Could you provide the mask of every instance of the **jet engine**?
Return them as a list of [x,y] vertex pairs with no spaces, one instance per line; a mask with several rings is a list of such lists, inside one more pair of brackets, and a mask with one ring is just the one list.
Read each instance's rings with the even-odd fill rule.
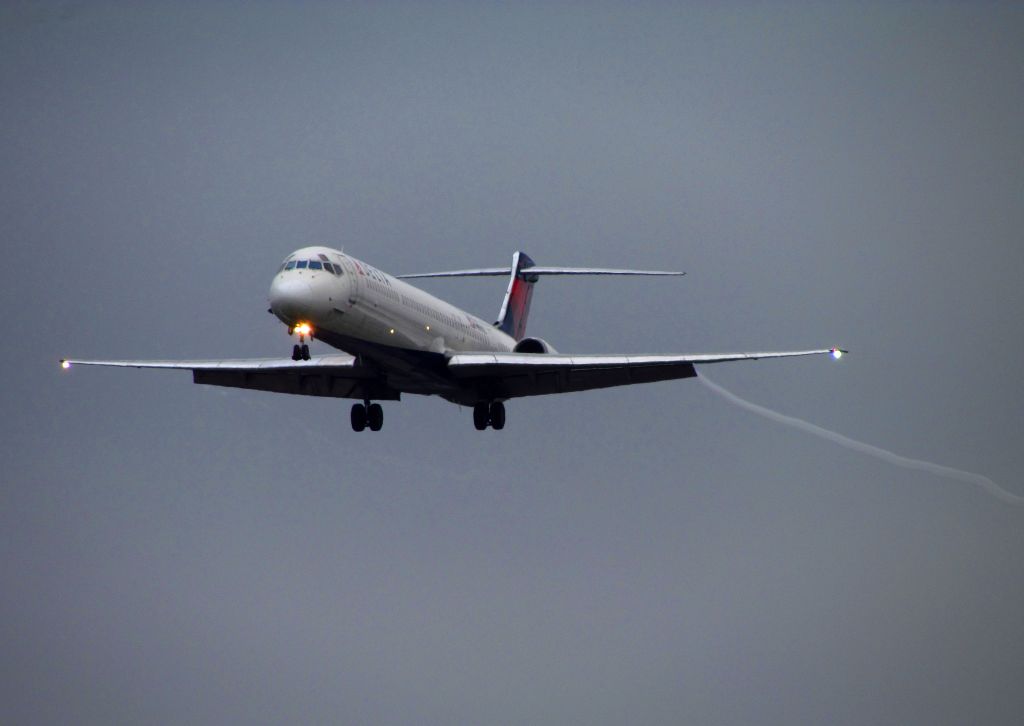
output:
[[512,351],[518,353],[541,354],[552,354],[557,352],[551,345],[541,338],[526,337],[518,341]]

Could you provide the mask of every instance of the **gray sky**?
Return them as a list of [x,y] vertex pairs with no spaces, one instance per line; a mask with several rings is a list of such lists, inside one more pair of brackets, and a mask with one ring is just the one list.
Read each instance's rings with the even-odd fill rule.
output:
[[[393,273],[501,264],[522,248],[540,263],[687,269],[683,280],[545,280],[537,287],[529,329],[567,352],[705,352],[847,345],[855,353],[839,363],[816,359],[716,366],[708,375],[741,397],[902,455],[978,473],[1024,495],[1020,363],[1024,350],[1024,134],[1024,8],[997,4],[355,4],[15,3],[0,8],[0,216],[5,257],[0,452],[0,722],[149,723],[1019,723],[1024,715],[1024,513],[968,484],[896,467],[755,416],[691,381],[511,402],[505,431],[476,433],[469,412],[433,398],[387,404],[383,433],[354,435],[345,403],[194,386],[186,373],[57,369],[58,357],[207,357],[287,355],[291,342],[265,307],[275,265],[295,247],[330,243]],[[427,281],[423,287],[485,317],[498,311],[501,281]]]

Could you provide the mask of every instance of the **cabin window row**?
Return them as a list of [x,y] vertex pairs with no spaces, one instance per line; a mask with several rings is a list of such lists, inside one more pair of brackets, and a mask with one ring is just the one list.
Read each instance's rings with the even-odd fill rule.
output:
[[438,322],[445,324],[452,328],[460,329],[464,331],[468,330],[467,326],[460,320],[454,316],[439,312],[428,306],[419,303],[402,295],[401,301],[406,305],[426,316],[431,318]]
[[368,285],[389,299],[397,303],[400,302],[400,297],[394,290],[372,277],[367,276],[367,281]]

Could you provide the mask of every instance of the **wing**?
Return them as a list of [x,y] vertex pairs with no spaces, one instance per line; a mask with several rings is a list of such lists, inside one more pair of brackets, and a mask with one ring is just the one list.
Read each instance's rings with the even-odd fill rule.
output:
[[192,370],[194,383],[292,394],[361,399],[398,400],[399,393],[385,384],[375,369],[359,365],[351,355],[325,355],[298,362],[282,358],[206,360],[85,360],[65,359],[60,362],[65,369],[80,365],[182,370]]
[[454,377],[492,398],[506,398],[550,394],[693,377],[697,375],[695,365],[721,362],[829,354],[838,359],[845,351],[837,348],[804,351],[687,355],[585,355],[486,353],[456,354],[449,359],[448,367]]

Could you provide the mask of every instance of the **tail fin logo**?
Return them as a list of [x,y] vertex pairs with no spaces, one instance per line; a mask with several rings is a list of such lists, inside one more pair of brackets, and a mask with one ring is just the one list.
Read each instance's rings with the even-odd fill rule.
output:
[[[528,268],[534,267],[534,261],[523,252],[516,252],[513,257],[513,261],[509,283],[498,319],[498,328],[518,341],[524,337],[533,291],[533,286],[539,277],[529,274]],[[525,273],[522,268],[527,268]]]

